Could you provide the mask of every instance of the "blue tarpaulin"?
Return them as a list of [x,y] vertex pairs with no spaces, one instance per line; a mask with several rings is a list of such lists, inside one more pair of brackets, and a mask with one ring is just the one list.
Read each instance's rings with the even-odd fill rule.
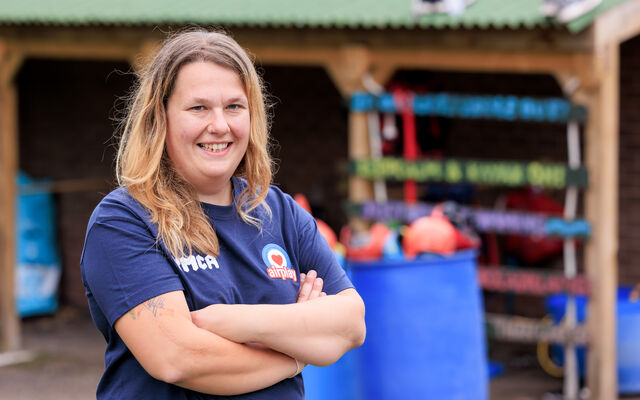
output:
[[[16,225],[16,306],[18,314],[23,317],[34,315],[50,314],[56,311],[58,307],[58,298],[57,293],[61,272],[61,265],[57,243],[55,209],[54,199],[51,193],[41,191],[37,192],[27,192],[18,195],[16,203],[17,208]],[[38,182],[31,178],[25,172],[20,172],[17,178],[18,188]]]

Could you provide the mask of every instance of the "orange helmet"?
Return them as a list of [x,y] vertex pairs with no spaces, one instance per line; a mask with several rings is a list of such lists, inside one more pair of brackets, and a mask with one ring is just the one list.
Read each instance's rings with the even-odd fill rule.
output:
[[404,253],[407,258],[412,258],[424,252],[443,254],[451,254],[455,252],[457,247],[457,236],[455,228],[444,216],[431,214],[431,216],[419,218],[412,223],[406,230],[403,241],[403,249]]

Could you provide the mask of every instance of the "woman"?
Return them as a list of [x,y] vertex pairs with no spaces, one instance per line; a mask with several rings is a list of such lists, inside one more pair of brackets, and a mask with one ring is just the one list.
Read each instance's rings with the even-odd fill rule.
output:
[[364,341],[364,305],[319,232],[312,217],[279,189],[270,186],[272,164],[268,154],[268,126],[260,80],[248,56],[237,43],[224,34],[197,30],[181,33],[169,39],[140,77],[124,126],[117,159],[117,174],[120,187],[102,199],[89,221],[81,263],[83,280],[94,322],[107,341],[104,373],[97,390],[98,399],[216,399],[229,397],[251,399],[304,399],[301,371],[305,364],[328,365]]

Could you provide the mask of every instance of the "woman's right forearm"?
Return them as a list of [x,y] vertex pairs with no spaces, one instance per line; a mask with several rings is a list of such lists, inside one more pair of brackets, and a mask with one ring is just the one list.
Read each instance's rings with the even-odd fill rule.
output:
[[226,395],[246,393],[268,387],[295,374],[297,368],[295,360],[279,352],[264,348],[237,343],[200,328],[193,324],[182,292],[169,292],[152,299],[134,308],[115,323],[116,330],[127,346],[144,369],[156,379],[200,392],[213,394]]
[[[231,342],[221,345],[225,348],[223,354],[219,354],[217,363],[226,365],[220,367],[209,373],[190,373],[169,383],[200,392],[222,395],[232,395],[245,393],[265,388],[291,377],[296,374],[298,368],[295,360],[283,354],[267,348],[241,344]],[[216,337],[215,342],[226,339]],[[220,343],[216,343],[214,347],[221,348]],[[195,361],[200,357],[195,356],[191,358]]]

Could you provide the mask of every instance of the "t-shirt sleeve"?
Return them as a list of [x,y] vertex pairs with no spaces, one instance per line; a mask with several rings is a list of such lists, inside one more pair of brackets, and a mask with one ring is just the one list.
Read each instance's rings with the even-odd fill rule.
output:
[[327,242],[318,230],[316,220],[305,210],[294,203],[293,207],[297,222],[299,237],[300,271],[306,273],[309,269],[314,269],[323,280],[324,284],[323,290],[328,294],[336,294],[343,290],[354,287],[347,276]]
[[149,299],[170,291],[183,290],[183,286],[173,266],[159,246],[146,224],[134,215],[99,221],[93,223],[87,234],[81,263],[84,283],[111,325],[119,318],[131,309]]

